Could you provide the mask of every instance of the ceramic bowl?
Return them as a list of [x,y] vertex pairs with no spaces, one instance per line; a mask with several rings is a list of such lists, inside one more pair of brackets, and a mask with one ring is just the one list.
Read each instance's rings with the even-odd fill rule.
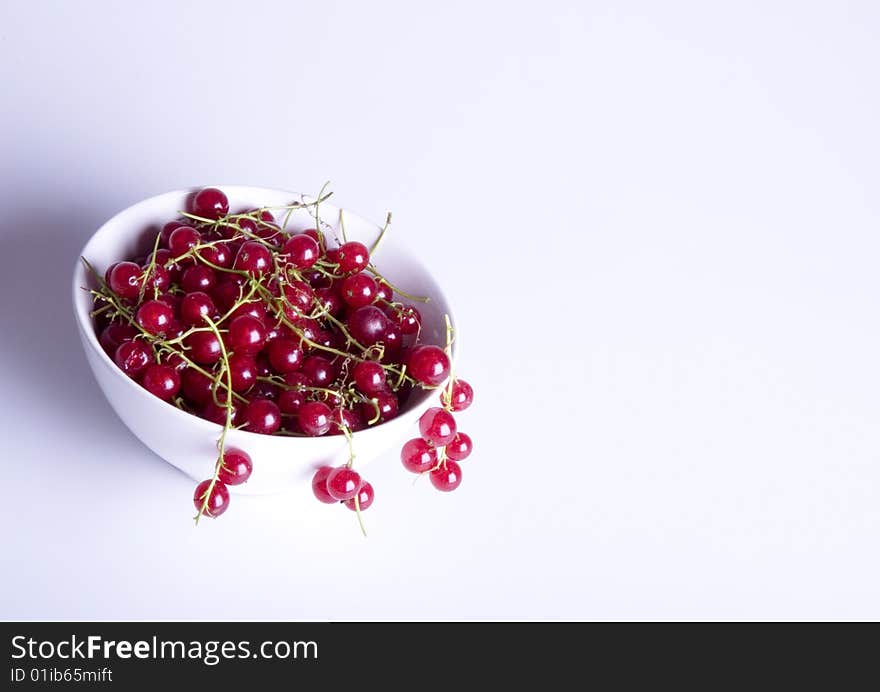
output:
[[[72,283],[72,296],[76,322],[87,359],[101,390],[120,419],[153,452],[198,482],[212,475],[221,427],[184,411],[151,395],[135,381],[124,375],[100,346],[90,314],[93,302],[84,287],[94,286],[94,281],[78,257]],[[249,482],[229,489],[240,494],[264,494],[280,492],[310,481],[316,467],[343,463],[349,458],[345,436],[304,438],[263,435],[240,430],[230,430],[226,445],[246,450],[252,457],[254,469]],[[177,190],[144,200],[125,209],[101,226],[80,252],[101,275],[111,263],[149,252],[150,240],[164,223],[179,216],[179,211],[186,208],[192,190]],[[372,261],[392,283],[413,294],[431,296],[431,302],[418,306],[423,318],[423,342],[445,344],[444,313],[452,315],[448,302],[431,274],[391,228],[379,246]],[[397,418],[353,434],[358,468],[414,434],[414,426],[423,412],[437,401],[437,393],[415,389]],[[238,211],[256,207],[287,205],[295,201],[310,201],[310,197],[292,192],[266,188],[224,185],[219,187],[229,196],[231,210]],[[344,211],[346,238],[361,241],[369,248],[380,232],[381,226]],[[319,208],[325,232],[340,237],[340,208],[324,201]],[[286,228],[291,231],[315,227],[313,212],[303,209],[291,214]],[[280,223],[285,215],[276,211]]]

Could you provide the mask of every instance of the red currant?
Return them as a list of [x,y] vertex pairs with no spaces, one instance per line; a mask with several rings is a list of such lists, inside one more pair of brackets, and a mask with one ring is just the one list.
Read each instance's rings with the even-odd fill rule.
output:
[[108,272],[108,284],[110,289],[119,296],[130,301],[137,300],[140,294],[141,283],[143,279],[142,269],[139,265],[133,262],[117,262]]
[[470,455],[472,450],[472,442],[470,436],[459,431],[452,440],[446,445],[445,450],[447,457],[455,461],[462,461]]
[[369,396],[373,395],[385,390],[386,386],[386,375],[384,370],[380,364],[372,361],[364,361],[356,364],[352,372],[353,379],[358,390],[362,393]]
[[[363,482],[353,498],[344,501],[344,505],[352,511],[364,511],[372,505],[374,498],[374,492],[371,484],[367,482]],[[357,505],[354,499],[357,498]]]
[[414,473],[423,473],[432,469],[437,465],[437,456],[436,449],[424,440],[420,438],[414,438],[405,443],[401,451],[401,461],[405,469]]
[[455,437],[457,430],[456,423],[452,414],[444,409],[437,407],[431,407],[419,418],[419,427],[422,438],[431,443],[437,446],[442,446],[448,444]]
[[376,297],[377,289],[375,280],[364,272],[345,277],[341,284],[341,291],[342,297],[346,304],[354,308],[368,305],[374,302]]
[[174,319],[174,311],[168,304],[160,300],[149,300],[142,304],[138,310],[136,316],[136,320],[141,327],[146,331],[155,335],[161,335],[165,333],[171,325]]
[[181,301],[180,306],[180,318],[183,323],[192,326],[201,326],[205,324],[204,317],[212,317],[216,316],[216,309],[212,299],[208,294],[199,291],[186,294]]
[[331,422],[331,410],[327,405],[321,402],[313,401],[302,403],[297,414],[300,427],[305,434],[312,436],[320,436],[325,434],[330,430]]
[[307,269],[313,266],[320,255],[320,249],[316,240],[309,236],[304,234],[295,234],[285,244],[282,251],[287,257],[289,262],[298,269],[302,270]]
[[444,464],[430,472],[430,479],[433,486],[438,490],[445,492],[449,492],[454,490],[461,484],[461,469],[458,463],[452,460],[447,460]]
[[340,272],[344,274],[351,274],[362,271],[368,266],[370,258],[368,249],[362,243],[355,241],[350,241],[340,246],[338,253],[338,261]]
[[117,348],[114,355],[114,360],[119,368],[127,375],[134,379],[139,378],[153,360],[153,352],[151,348],[140,339],[123,342]]
[[243,314],[233,318],[229,324],[229,330],[226,336],[226,341],[230,349],[235,352],[248,353],[258,353],[264,346],[266,342],[267,330],[262,320],[250,314]]
[[275,432],[280,428],[281,420],[281,413],[276,403],[266,399],[254,399],[249,403],[244,412],[244,416],[246,423],[246,430],[257,433],[266,434],[271,434]]
[[194,505],[199,513],[213,518],[218,516],[227,510],[230,498],[228,490],[226,486],[223,482],[218,480],[213,482],[213,489],[211,480],[205,480],[197,485],[194,495]]
[[196,193],[192,199],[192,213],[198,216],[214,220],[218,219],[226,215],[229,210],[229,202],[227,197],[220,189],[208,187],[203,189]]
[[247,241],[241,245],[236,256],[232,267],[237,270],[246,272],[252,276],[260,277],[271,269],[273,263],[272,256],[269,250],[263,243],[256,241]]
[[174,258],[182,256],[199,243],[201,239],[200,233],[195,229],[188,226],[180,226],[171,233],[168,244],[170,251]]
[[219,480],[228,485],[239,485],[245,483],[249,478],[252,472],[253,468],[251,457],[246,453],[240,450],[231,448],[227,448],[223,455],[223,462],[219,470],[218,475]]
[[172,366],[165,364],[156,364],[154,363],[147,366],[144,371],[141,383],[144,388],[155,396],[163,400],[167,401],[176,396],[180,389],[181,385],[181,380],[179,372]]
[[329,466],[323,466],[317,470],[312,480],[312,489],[315,496],[319,501],[328,504],[333,504],[339,501],[330,495],[327,488],[327,478],[334,469]]
[[295,341],[285,338],[276,338],[269,343],[266,348],[266,354],[272,368],[277,372],[283,374],[298,370],[302,364],[303,360],[303,352]]
[[189,356],[194,362],[204,365],[212,365],[220,360],[222,353],[221,343],[214,333],[209,331],[195,332],[186,337],[184,341],[189,350]]
[[455,412],[463,411],[469,407],[473,401],[473,389],[469,383],[460,379],[455,379],[452,384],[451,391],[451,400],[447,395],[447,391],[444,390],[442,397],[443,404]]
[[439,385],[445,380],[449,373],[450,367],[449,359],[444,350],[437,346],[431,345],[420,345],[413,348],[410,353],[407,365],[409,374],[419,382],[429,385]]
[[347,467],[339,467],[332,470],[327,477],[327,489],[330,496],[339,501],[349,500],[355,496],[362,483],[360,475],[355,471]]

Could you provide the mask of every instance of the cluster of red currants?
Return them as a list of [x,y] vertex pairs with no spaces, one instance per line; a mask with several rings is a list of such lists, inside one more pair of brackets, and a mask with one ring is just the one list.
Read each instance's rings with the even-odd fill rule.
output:
[[[395,297],[426,301],[393,288],[371,262],[372,249],[356,241],[330,238],[317,210],[324,197],[277,208],[288,213],[281,225],[267,207],[230,214],[227,196],[217,188],[205,188],[196,193],[183,217],[169,222],[151,238],[152,253],[113,264],[97,282],[94,316],[101,344],[122,371],[154,395],[186,411],[223,426],[213,477],[199,484],[193,498],[199,514],[215,517],[224,512],[230,500],[227,486],[246,482],[252,471],[251,459],[244,451],[225,448],[226,432],[233,427],[257,433],[296,436],[346,435],[351,444],[351,433],[396,417],[414,386],[432,389],[444,384],[450,373],[449,347],[421,343],[421,317],[418,308]],[[322,500],[342,501],[358,511],[368,508],[373,498],[373,490],[349,465],[336,470],[323,470]],[[305,209],[315,221],[315,227],[291,233],[286,228],[291,212]],[[456,454],[450,450],[469,438],[458,435],[457,441],[425,437],[434,445],[446,445],[441,467],[449,473]],[[449,395],[463,387],[460,381],[446,388]]]
[[428,473],[433,486],[440,491],[448,492],[456,489],[461,483],[461,468],[458,462],[462,461],[470,455],[472,450],[472,441],[469,435],[458,431],[456,421],[452,413],[466,410],[473,401],[473,389],[465,380],[453,379],[441,395],[442,407],[432,407],[423,414],[419,421],[420,437],[412,439],[405,443],[401,451],[401,460],[404,468],[414,473]]

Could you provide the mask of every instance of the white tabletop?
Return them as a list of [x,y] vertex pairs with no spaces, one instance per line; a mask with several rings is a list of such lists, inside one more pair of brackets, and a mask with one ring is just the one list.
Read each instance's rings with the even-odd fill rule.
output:
[[[880,99],[877,86],[879,8],[876,3],[650,2],[445,3],[430,10],[407,3],[156,2],[144,4],[12,1],[0,5],[0,159],[2,452],[0,618],[179,619],[880,618],[880,326]],[[192,529],[192,482],[142,446],[114,416],[91,377],[75,333],[67,283],[78,249],[101,221],[138,199],[183,186],[222,181],[316,191],[328,178],[341,205],[377,220],[393,209],[396,232],[421,249],[457,307],[463,347],[458,369],[475,387],[477,404],[459,419],[476,444],[459,491],[443,496],[405,472],[393,452],[367,469],[378,498],[366,516],[371,536],[363,540],[350,511],[307,505],[301,496],[237,499],[223,518]]]

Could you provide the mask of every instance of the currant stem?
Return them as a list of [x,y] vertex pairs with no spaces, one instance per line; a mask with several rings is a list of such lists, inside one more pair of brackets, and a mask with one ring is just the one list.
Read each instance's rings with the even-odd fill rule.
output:
[[[228,395],[225,403],[226,413],[226,420],[217,444],[219,452],[213,476],[205,494],[203,502],[195,518],[196,526],[200,518],[207,510],[208,503],[219,478],[219,474],[224,462],[225,444],[227,431],[232,427],[232,412],[233,408],[232,397]],[[222,360],[226,376],[228,392],[232,392],[232,376],[226,348],[219,330],[211,319],[206,316],[205,321],[214,332],[220,344]]]

